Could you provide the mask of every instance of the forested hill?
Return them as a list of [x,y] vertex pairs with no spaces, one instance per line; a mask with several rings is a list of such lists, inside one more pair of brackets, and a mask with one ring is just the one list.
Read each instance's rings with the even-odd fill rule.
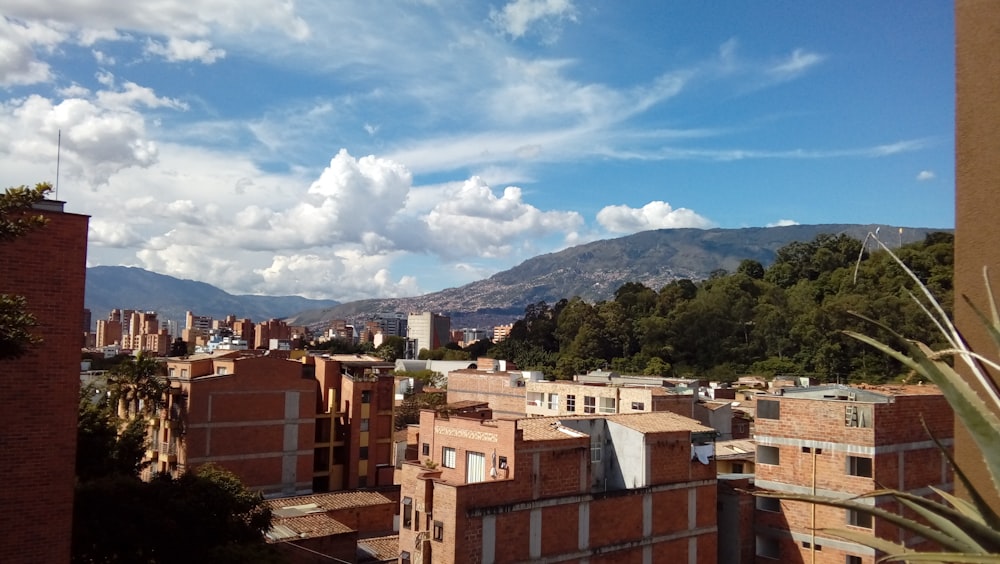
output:
[[[890,337],[851,313],[855,312],[882,323],[902,335],[933,345],[941,345],[941,336],[905,290],[920,293],[902,268],[884,250],[866,249],[860,262],[861,242],[844,235],[821,236],[809,242],[794,242],[780,249],[768,268],[753,259],[740,262],[731,274],[718,273],[701,282],[678,280],[656,289],[634,281],[619,288],[612,299],[594,304],[579,297],[529,306],[508,339],[488,351],[489,355],[516,361],[518,367],[541,370],[558,377],[569,377],[603,367],[625,373],[659,375],[672,374],[725,379],[741,374],[813,374],[821,379],[882,381],[905,374],[901,366],[883,354],[843,334],[846,329],[883,338]],[[923,241],[903,246],[895,251],[949,311],[952,301],[953,235],[934,232]]]
[[[575,295],[592,302],[612,298],[615,290],[627,282],[637,282],[656,289],[676,279],[704,280],[717,270],[734,271],[743,259],[754,259],[766,267],[772,263],[779,249],[791,243],[811,241],[821,234],[846,235],[861,241],[879,225],[829,224],[737,229],[666,229],[642,232],[620,238],[597,241],[538,256],[488,278],[459,287],[411,298],[368,300],[347,303],[332,308],[302,312],[293,319],[300,324],[322,324],[332,319],[362,317],[370,313],[386,311],[434,311],[452,315],[452,326],[486,326],[507,322],[521,315],[528,304],[544,301],[550,304]],[[881,226],[881,237],[890,247],[921,241],[935,229]]]

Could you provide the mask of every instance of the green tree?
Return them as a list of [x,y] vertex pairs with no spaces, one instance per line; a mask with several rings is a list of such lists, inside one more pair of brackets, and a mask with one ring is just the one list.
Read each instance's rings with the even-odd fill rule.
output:
[[374,355],[387,362],[394,362],[398,359],[403,357],[405,353],[406,339],[399,336],[389,336],[374,350]]
[[[10,242],[32,230],[43,227],[47,222],[46,217],[31,212],[33,205],[45,199],[46,194],[51,190],[51,184],[39,183],[33,189],[23,186],[8,188],[0,195],[0,243]],[[31,332],[37,324],[37,320],[29,311],[29,305],[24,297],[14,294],[0,293],[0,360],[17,358],[26,353],[32,345],[40,343],[42,339]]]
[[161,373],[162,368],[155,358],[147,356],[141,352],[136,357],[130,357],[112,369],[108,380],[111,403],[117,408],[118,416],[124,420],[142,419],[151,416],[163,405],[164,395],[169,385],[165,378]]
[[116,416],[115,409],[111,407],[108,395],[92,385],[81,386],[78,417],[76,463],[77,480],[84,482],[111,475],[137,476],[144,465],[143,460],[146,448],[146,425],[144,420],[135,420],[122,425]]
[[275,553],[266,543],[263,535],[270,527],[271,513],[260,494],[246,489],[235,475],[216,466],[207,465],[177,478],[160,474],[147,483],[131,476],[111,475],[82,483],[78,486],[74,506],[72,561],[78,563],[141,562],[155,564],[188,564],[192,562],[235,563],[239,562],[272,563],[280,562]]

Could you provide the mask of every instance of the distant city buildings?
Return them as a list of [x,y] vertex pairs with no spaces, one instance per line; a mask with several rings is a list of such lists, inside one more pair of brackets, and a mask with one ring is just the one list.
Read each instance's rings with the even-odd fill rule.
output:
[[421,350],[432,350],[442,347],[451,341],[450,318],[446,316],[430,312],[409,313],[407,323],[408,339],[413,342],[411,353],[406,356],[409,358],[416,358]]

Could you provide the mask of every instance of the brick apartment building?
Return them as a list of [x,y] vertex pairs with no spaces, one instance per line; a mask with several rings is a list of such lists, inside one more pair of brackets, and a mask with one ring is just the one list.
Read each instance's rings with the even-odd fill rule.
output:
[[488,404],[495,418],[513,419],[526,416],[526,383],[533,379],[541,379],[543,373],[515,370],[470,369],[453,370],[448,374],[447,387],[447,400],[449,404],[465,402],[478,402]]
[[0,293],[22,295],[27,301],[27,308],[38,323],[31,333],[43,339],[27,356],[0,361],[0,471],[4,484],[0,489],[0,561],[9,564],[70,561],[70,553],[75,475],[75,460],[82,320],[86,270],[88,216],[63,213],[63,202],[45,201],[37,204],[34,211],[48,218],[48,224],[12,241],[0,242]]
[[153,463],[152,470],[177,474],[206,463],[216,463],[237,474],[246,485],[268,495],[292,495],[311,492],[313,484],[313,440],[315,433],[317,397],[316,382],[303,377],[302,363],[259,354],[234,351],[229,353],[201,354],[167,360],[167,367],[170,390],[166,407],[151,427],[151,449],[147,455]]
[[177,474],[202,464],[215,463],[235,472],[247,486],[269,495],[293,495],[392,484],[390,458],[393,418],[391,365],[373,357],[354,355],[333,355],[292,360],[260,351],[222,351],[167,359],[169,389],[166,406],[150,425],[151,448],[147,455],[152,464],[150,470]]
[[607,415],[614,414],[668,411],[687,417],[695,417],[695,395],[690,388],[679,391],[657,386],[593,384],[574,381],[549,381],[539,378],[532,378],[526,385],[526,414],[537,416],[593,414]]
[[714,440],[715,432],[690,419],[669,412],[583,417],[543,417],[508,420],[440,414],[428,410],[421,413],[417,449],[419,458],[401,465],[400,562],[440,563],[559,562],[619,563],[624,562],[716,562],[716,478],[714,462],[706,457],[705,464],[691,458],[695,452],[711,455],[712,445],[694,446]]
[[[779,492],[809,493],[846,498],[886,487],[921,495],[931,495],[930,486],[950,491],[952,479],[948,464],[923,428],[925,422],[932,435],[950,446],[953,433],[952,410],[935,386],[914,386],[854,388],[840,385],[785,389],[783,395],[757,399],[756,438],[756,487]],[[758,497],[756,516],[756,562],[814,562],[818,564],[873,564],[877,557],[871,548],[811,532],[815,528],[841,528],[912,544],[915,540],[889,524],[850,510]],[[899,510],[895,503],[880,500],[891,511]]]
[[316,417],[314,491],[328,491],[393,484],[392,452],[394,393],[393,365],[373,356],[344,354],[307,357],[306,362],[312,364],[320,396],[320,403]]

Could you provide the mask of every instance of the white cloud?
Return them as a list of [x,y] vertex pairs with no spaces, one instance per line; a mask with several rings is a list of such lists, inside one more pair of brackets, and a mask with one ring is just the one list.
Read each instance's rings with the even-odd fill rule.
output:
[[922,170],[916,175],[916,180],[921,181],[928,181],[933,180],[936,176],[934,172],[929,170]]
[[507,187],[498,198],[480,177],[473,177],[465,182],[455,191],[433,208],[423,219],[429,231],[430,243],[439,255],[456,257],[467,256],[499,257],[509,255],[518,241],[527,238],[537,239],[571,232],[583,225],[583,219],[577,212],[561,211],[543,211],[525,202],[520,187]]
[[779,227],[799,225],[799,222],[791,219],[780,219],[775,222],[770,223],[766,224],[766,227]]
[[653,201],[640,208],[634,208],[624,205],[607,206],[598,212],[597,221],[607,230],[614,233],[633,233],[647,230],[671,228],[707,228],[712,226],[712,222],[687,208],[672,208],[669,203],[661,201]]
[[48,25],[34,22],[17,22],[0,14],[0,86],[7,87],[18,85],[28,85],[50,81],[53,77],[50,65],[37,57],[36,49],[51,50],[67,37],[64,33]]
[[543,23],[550,34],[545,38],[549,40],[553,38],[552,33],[556,33],[556,26],[563,20],[576,21],[576,9],[571,0],[514,0],[499,10],[491,10],[490,18],[497,27],[504,33],[519,39],[531,31],[533,27]]
[[769,70],[771,74],[782,79],[795,77],[825,60],[825,57],[819,54],[808,52],[803,49],[796,49],[785,59],[772,66]]
[[205,64],[211,64],[226,56],[225,50],[214,48],[208,40],[197,40],[193,41],[173,37],[168,39],[166,44],[149,39],[145,48],[146,54],[160,56],[170,62],[198,61]]

